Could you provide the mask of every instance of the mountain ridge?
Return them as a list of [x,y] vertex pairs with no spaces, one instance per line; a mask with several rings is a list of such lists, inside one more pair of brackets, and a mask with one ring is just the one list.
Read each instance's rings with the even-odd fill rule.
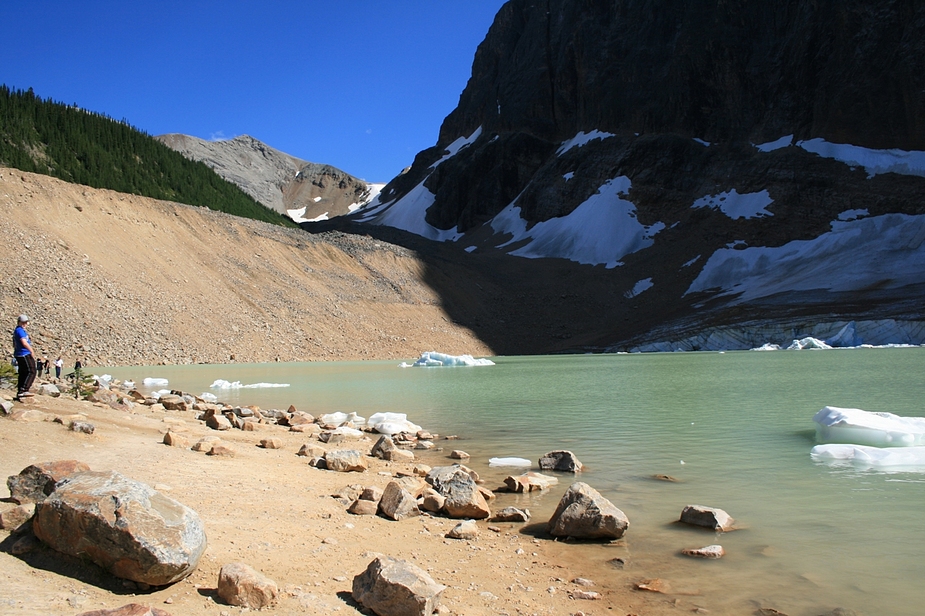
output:
[[[469,254],[496,252],[534,260],[569,259],[593,269],[587,280],[621,289],[600,316],[612,326],[589,337],[587,348],[617,350],[637,347],[679,328],[688,338],[694,330],[748,323],[785,324],[797,314],[803,323],[888,318],[920,320],[914,299],[920,298],[925,275],[917,263],[925,263],[925,69],[925,7],[901,0],[880,3],[744,2],[674,4],[629,0],[607,3],[511,0],[503,7],[475,56],[472,75],[455,110],[445,119],[436,145],[419,153],[409,171],[391,181],[371,206],[351,217],[362,226],[394,226],[433,240],[456,243]],[[625,325],[626,313],[645,309],[648,318]],[[882,229],[900,243],[877,241]],[[851,238],[862,238],[861,249],[852,249]]]
[[203,162],[226,180],[238,186],[253,198],[267,207],[298,221],[323,217],[336,217],[347,213],[368,202],[374,190],[374,186],[330,165],[309,162],[278,150],[248,135],[243,135],[227,140],[211,141],[176,133],[158,135],[156,139],[190,159]]

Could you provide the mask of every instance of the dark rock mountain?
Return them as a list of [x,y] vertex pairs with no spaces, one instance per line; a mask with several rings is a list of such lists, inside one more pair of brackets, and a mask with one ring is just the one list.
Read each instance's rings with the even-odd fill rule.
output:
[[[545,279],[550,296],[579,280],[574,301],[594,304],[599,316],[563,341],[536,341],[535,351],[635,348],[669,340],[683,348],[711,348],[719,338],[740,340],[740,347],[813,334],[843,343],[921,342],[925,259],[925,4],[906,0],[865,1],[625,0],[512,0],[503,6],[474,59],[472,76],[456,108],[443,122],[437,145],[419,153],[410,169],[387,185],[376,201],[354,218],[359,227],[390,226],[465,249],[474,269],[479,256],[525,257],[503,286],[515,294],[528,277]],[[563,280],[548,278],[553,258],[584,264]],[[562,322],[575,322],[583,307],[558,307]],[[548,306],[532,281],[526,299]],[[488,279],[508,267],[492,264]]]
[[352,207],[369,202],[372,190],[369,184],[329,165],[307,162],[270,147],[247,134],[229,140],[209,141],[182,134],[168,134],[155,137],[166,145],[193,160],[204,162],[226,180],[238,186],[260,203],[283,214],[291,210],[303,210],[301,217],[307,219],[323,216],[332,217],[348,213]]

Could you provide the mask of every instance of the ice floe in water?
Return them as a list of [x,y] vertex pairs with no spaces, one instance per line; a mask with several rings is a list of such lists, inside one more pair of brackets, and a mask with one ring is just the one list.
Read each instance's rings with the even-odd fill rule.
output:
[[168,379],[160,378],[149,377],[142,380],[142,384],[148,387],[162,387],[168,385]]
[[858,409],[839,408],[827,406],[816,413],[813,419],[816,425],[816,441],[826,444],[836,443],[877,447],[925,447],[925,417],[904,417],[884,412],[871,412]]
[[218,403],[218,397],[213,394],[209,392],[203,392],[199,397],[204,401],[208,403]]
[[425,352],[412,364],[402,363],[399,367],[430,367],[453,366],[489,366],[496,365],[492,361],[484,358],[476,359],[472,356],[467,354],[456,356],[430,351],[432,352]]
[[855,466],[877,468],[908,467],[925,467],[925,446],[894,448],[883,448],[851,444],[826,444],[814,446],[811,453],[813,460],[830,463],[849,463]]
[[504,466],[513,467],[531,466],[532,464],[531,460],[515,457],[506,457],[500,458],[496,457],[489,459],[489,466],[494,467]]
[[416,433],[422,430],[421,427],[407,420],[407,415],[403,413],[385,412],[372,414],[367,421],[367,425],[372,427],[381,434],[392,435],[403,432]]
[[211,389],[220,389],[224,390],[237,389],[251,389],[274,388],[280,388],[289,387],[291,384],[262,383],[248,384],[242,384],[240,381],[230,382],[226,380],[216,379],[210,386]]

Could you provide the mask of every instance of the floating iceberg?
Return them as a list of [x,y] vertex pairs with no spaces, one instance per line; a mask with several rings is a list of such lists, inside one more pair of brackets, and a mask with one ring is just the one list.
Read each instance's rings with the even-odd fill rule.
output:
[[802,339],[793,341],[787,350],[800,350],[815,349],[828,350],[833,348],[824,341],[811,337],[807,337]]
[[348,414],[343,412],[335,412],[333,413],[325,414],[320,417],[321,423],[339,426],[345,423],[349,422],[355,425],[364,425],[367,420],[356,413],[352,412]]
[[431,367],[454,366],[487,366],[496,365],[488,359],[476,359],[469,355],[454,356],[432,351],[422,353],[419,359],[412,364],[402,363],[400,367]]
[[814,415],[813,420],[816,424],[816,440],[821,443],[845,443],[878,447],[918,447],[925,446],[925,418],[915,417],[904,417],[882,412],[870,412],[858,409],[850,409],[826,406]]
[[209,387],[213,389],[248,389],[271,388],[280,388],[289,387],[289,384],[261,383],[250,384],[244,385],[240,381],[230,382],[226,380],[217,379]]
[[503,458],[489,458],[489,467],[506,466],[520,467],[527,466],[531,466],[532,464],[531,460],[514,457],[507,457]]
[[372,426],[375,430],[381,434],[392,435],[403,432],[412,433],[416,433],[422,430],[421,427],[407,420],[407,415],[402,413],[382,412],[373,414],[367,421],[367,425]]
[[207,403],[218,403],[218,398],[213,393],[205,392],[200,395],[200,398]]
[[811,455],[814,460],[825,462],[849,462],[857,466],[881,468],[890,467],[902,467],[925,466],[925,446],[898,448],[882,448],[849,444],[828,444],[815,446],[811,451]]
[[168,385],[168,379],[162,378],[157,378],[150,377],[143,379],[143,385],[150,387],[162,387]]

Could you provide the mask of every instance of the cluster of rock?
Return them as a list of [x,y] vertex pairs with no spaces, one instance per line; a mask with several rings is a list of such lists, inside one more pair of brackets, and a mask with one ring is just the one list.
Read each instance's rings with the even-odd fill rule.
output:
[[[98,386],[89,396],[98,404],[129,410],[134,404],[159,405],[167,410],[197,412],[197,418],[214,430],[264,430],[276,425],[318,439],[303,445],[296,455],[307,457],[311,466],[335,472],[364,472],[370,459],[404,463],[385,487],[350,485],[336,495],[353,515],[378,515],[396,522],[426,514],[461,520],[446,535],[447,539],[476,540],[480,531],[475,521],[526,523],[531,519],[530,510],[507,507],[493,513],[490,504],[499,492],[521,493],[546,490],[559,482],[557,477],[533,471],[508,476],[495,491],[484,488],[478,472],[460,463],[433,468],[415,461],[413,449],[433,449],[436,436],[423,430],[382,435],[368,448],[338,449],[330,447],[370,441],[368,433],[376,431],[352,414],[337,413],[316,417],[291,407],[286,411],[224,405],[177,392],[152,398],[114,382],[113,388]],[[196,512],[144,485],[114,472],[94,472],[79,461],[58,461],[29,466],[6,482],[16,508],[0,513],[0,526],[22,536],[10,548],[15,555],[34,550],[39,540],[60,553],[86,557],[114,575],[135,582],[142,588],[171,584],[191,574],[207,546],[204,528]],[[353,582],[353,598],[377,614],[432,614],[438,607],[443,587],[414,564],[380,555]],[[626,515],[587,483],[576,481],[567,489],[546,526],[550,536],[567,539],[608,541],[622,538],[630,525]],[[242,562],[223,565],[219,576],[218,595],[227,604],[257,610],[275,603],[279,590],[277,584]],[[733,519],[722,510],[691,504],[681,512],[680,522],[723,532],[735,529]],[[170,427],[162,442],[216,455],[235,455],[217,436],[207,436],[191,446],[186,435]],[[538,459],[540,470],[577,473],[585,467],[570,450],[555,450]],[[720,559],[725,553],[721,545],[681,550],[685,556]],[[128,616],[166,614],[133,604],[105,614]],[[261,438],[259,446],[274,450],[283,447],[281,438]],[[599,599],[599,593],[580,591],[574,598]],[[465,460],[469,455],[457,449],[450,457]]]

